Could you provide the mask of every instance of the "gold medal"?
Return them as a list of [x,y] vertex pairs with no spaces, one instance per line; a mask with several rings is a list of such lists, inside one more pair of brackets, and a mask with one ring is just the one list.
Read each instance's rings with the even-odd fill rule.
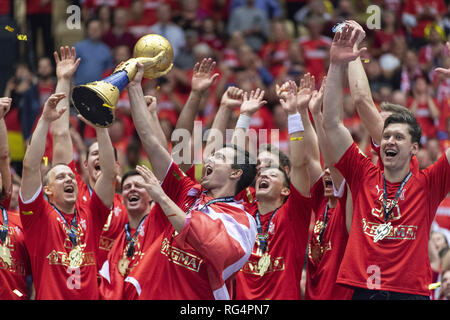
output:
[[82,263],[82,250],[80,246],[75,246],[71,251],[69,254],[69,264],[71,268],[73,268],[80,267]]
[[126,258],[128,257],[123,257],[123,258],[119,260],[118,265],[118,270],[121,275],[124,276],[128,273],[128,268],[130,261]]
[[8,267],[11,266],[12,262],[11,254],[10,250],[7,246],[6,244],[0,247],[0,257],[3,261]]
[[259,259],[258,264],[259,275],[262,276],[263,276],[268,269],[269,268],[271,259],[269,258],[271,257],[267,252]]
[[312,246],[311,251],[311,256],[314,262],[319,262],[321,260],[322,256],[323,250],[320,245],[321,244],[317,243],[316,244]]

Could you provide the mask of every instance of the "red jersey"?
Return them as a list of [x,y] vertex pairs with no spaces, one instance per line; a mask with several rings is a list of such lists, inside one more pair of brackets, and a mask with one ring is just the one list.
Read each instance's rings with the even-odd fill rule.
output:
[[[438,122],[435,123],[435,120],[431,117],[431,113],[429,108],[428,103],[419,103],[415,112],[415,116],[420,127],[422,128],[423,134],[425,136],[428,138],[436,137],[437,133],[437,128]],[[442,109],[440,104],[437,100],[433,98],[433,101],[438,109]],[[413,102],[414,98],[409,98],[407,104],[409,109]]]
[[[25,203],[22,199],[21,193],[19,193],[19,199],[20,217],[24,232],[26,244],[30,257],[33,279],[36,291],[36,300],[87,300],[98,299],[97,271],[95,254],[97,250],[101,230],[110,211],[94,192],[87,204],[83,205],[78,200],[75,206],[76,210],[78,236],[77,243],[82,249],[82,265],[77,268],[71,268],[69,264],[69,254],[73,247],[68,235],[67,227],[56,210],[44,199],[42,185],[34,196]],[[73,215],[62,213],[68,224],[71,223]]]
[[347,188],[344,188],[344,193],[338,200],[335,208],[327,208],[328,202],[328,198],[324,197],[324,189],[323,180],[320,178],[312,188],[311,192],[312,198],[312,207],[315,213],[315,221],[312,234],[309,242],[307,254],[307,266],[305,296],[305,300],[350,300],[353,294],[353,290],[341,285],[336,284],[336,280],[339,269],[345,250],[348,238],[348,233],[346,227],[346,210]]
[[[428,286],[431,282],[431,270],[428,255],[428,242],[431,225],[437,208],[450,189],[450,167],[444,154],[434,164],[416,173],[412,171],[412,176],[405,184],[398,201],[391,214],[389,220],[393,228],[385,238],[375,243],[374,238],[376,228],[381,224],[385,223],[383,207],[383,180],[382,171],[360,152],[354,142],[335,165],[345,178],[352,192],[353,204],[353,215],[351,231],[342,263],[338,273],[337,283],[357,287],[429,296]],[[390,206],[401,183],[391,183],[386,180],[387,190],[388,206]]]
[[[7,212],[8,218],[8,232],[5,241],[0,243],[1,246],[6,246],[11,254],[10,259],[0,255],[0,281],[2,284],[0,287],[0,300],[26,300],[29,298],[26,278],[31,272],[29,256],[25,246],[24,236],[20,221],[19,214],[8,211],[7,210],[9,206],[9,200],[7,201],[3,201],[1,205],[0,215],[2,215],[3,208]],[[5,222],[2,216],[1,223],[1,227],[5,226]]]
[[447,195],[443,201],[442,201],[437,209],[435,219],[440,228],[445,228],[450,231],[450,197],[447,193]]
[[[107,259],[108,254],[112,247],[116,238],[123,230],[124,226],[128,221],[127,211],[122,202],[122,196],[116,193],[114,196],[113,207],[108,216],[102,230],[100,237],[96,259],[97,260],[98,268],[100,268]],[[75,174],[78,190],[78,196],[77,201],[83,204],[88,204],[92,194],[93,190],[83,181],[76,168],[73,160],[68,166],[69,166]]]
[[125,281],[125,294],[127,298],[147,300],[158,299],[181,299],[208,300],[215,299],[226,300],[230,298],[229,287],[230,281],[247,260],[251,252],[256,236],[256,227],[254,219],[246,212],[240,203],[229,199],[225,202],[215,202],[205,206],[213,198],[206,196],[199,185],[190,180],[173,161],[162,184],[164,191],[178,206],[186,211],[193,209],[187,215],[183,230],[178,234],[160,209],[153,212],[152,223],[149,232],[154,233],[153,240],[138,266],[134,269]]
[[[311,213],[311,198],[305,198],[291,183],[290,188],[291,192],[287,200],[275,213],[271,212],[260,216],[263,230],[268,233],[267,252],[270,256],[270,265],[262,277],[259,272],[258,262],[263,255],[258,238],[257,239],[250,257],[236,277],[236,300],[296,300],[301,298],[300,282],[308,238],[308,231]],[[255,202],[253,215],[257,215],[257,206]]]
[[[135,278],[135,270],[139,264],[149,247],[153,245],[154,239],[150,238],[156,234],[150,230],[156,222],[154,220],[156,205],[142,223],[136,236],[136,240],[134,244],[135,251],[131,257],[126,258],[127,249],[128,251],[125,229],[122,227],[122,232],[118,235],[110,252],[99,273],[102,276],[100,286],[100,293],[101,299],[108,300],[124,300],[133,299],[134,294],[125,291],[125,283]],[[130,235],[135,236],[136,229],[130,229]],[[124,266],[122,259],[127,259],[128,266]]]

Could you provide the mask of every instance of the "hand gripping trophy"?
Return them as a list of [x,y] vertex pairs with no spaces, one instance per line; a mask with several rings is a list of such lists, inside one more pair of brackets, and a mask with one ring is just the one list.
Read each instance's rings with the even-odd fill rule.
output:
[[144,64],[144,77],[148,79],[154,79],[163,76],[169,72],[173,66],[172,62],[174,56],[172,47],[168,40],[161,36],[156,34],[149,34],[140,38],[134,47],[133,58],[119,64],[114,71],[112,75],[104,79],[77,86],[73,89],[72,98],[72,103],[80,114],[94,125],[101,127],[108,127],[112,125],[115,117],[115,107],[118,101],[120,94],[137,72],[137,62]]

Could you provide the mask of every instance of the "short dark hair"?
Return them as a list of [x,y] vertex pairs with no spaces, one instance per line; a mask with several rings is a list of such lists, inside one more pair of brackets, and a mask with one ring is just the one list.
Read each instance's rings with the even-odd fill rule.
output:
[[409,109],[401,105],[395,104],[388,102],[382,102],[380,105],[381,112],[382,111],[396,113],[400,113],[405,112],[410,113],[411,115],[415,115]]
[[[231,148],[236,151],[231,168],[234,169],[239,169],[243,172],[237,184],[235,194],[236,195],[246,188],[251,185],[255,178],[257,170],[256,167],[256,161],[250,155],[248,151],[234,144],[225,144],[223,148]],[[245,161],[240,161],[243,159]]]
[[408,131],[411,136],[412,143],[417,142],[420,146],[420,141],[422,133],[422,130],[418,123],[416,119],[411,113],[412,112],[399,112],[401,113],[396,113],[392,114],[386,119],[384,124],[383,131],[384,133],[384,131],[388,125],[396,123],[403,123],[407,124],[409,128]]
[[291,169],[291,162],[288,156],[282,151],[278,148],[271,144],[261,144],[259,148],[258,153],[266,151],[271,153],[274,154],[278,154],[279,156],[279,164],[281,168],[285,171],[284,167],[288,167],[290,171]]
[[136,171],[138,170],[132,169],[128,171],[124,174],[123,175],[121,179],[121,186],[120,190],[122,191],[123,189],[123,185],[125,180],[129,177],[137,175],[141,175]]

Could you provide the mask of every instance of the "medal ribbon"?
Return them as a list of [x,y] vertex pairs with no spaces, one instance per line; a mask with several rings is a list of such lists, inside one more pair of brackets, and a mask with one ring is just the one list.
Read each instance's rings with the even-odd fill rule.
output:
[[74,215],[72,219],[71,224],[70,226],[60,211],[52,204],[51,203],[52,206],[59,215],[63,220],[68,230],[68,235],[71,242],[74,247],[77,245],[77,236],[78,232],[77,228],[76,209],[75,210]]
[[127,257],[131,257],[134,255],[135,249],[134,245],[138,235],[143,223],[146,219],[148,216],[148,214],[141,219],[141,220],[133,236],[131,236],[130,228],[128,223],[125,224],[125,229],[126,239],[129,243],[129,246],[127,252]]
[[319,237],[319,242],[321,242],[324,232],[327,226],[327,220],[326,222],[327,217],[327,213],[329,208],[329,204],[327,203],[325,210],[325,211],[323,219],[323,224]]
[[257,229],[258,233],[258,237],[260,245],[260,247],[263,253],[266,251],[268,242],[267,240],[268,238],[268,231],[272,219],[279,208],[278,208],[273,211],[267,226],[267,230],[264,232],[263,227],[262,225],[259,211],[257,211],[256,216]]
[[3,245],[5,243],[8,232],[8,225],[9,227],[8,218],[8,214],[6,208],[0,205],[0,207],[2,211],[3,221],[3,225],[1,226],[0,235],[0,239]]
[[385,177],[383,172],[383,188],[384,186],[383,195],[383,202],[384,218],[385,222],[387,222],[390,215],[397,203],[403,189],[407,182],[410,178],[412,176],[411,171],[410,171],[406,177],[402,180],[401,184],[397,190],[395,197],[391,204],[390,210],[388,212],[387,209],[387,190]]
[[[212,204],[220,202],[226,202],[224,203],[236,201],[235,200],[234,197],[219,197],[221,198],[217,198],[210,200],[200,208],[198,210],[200,211]],[[199,197],[189,209],[186,214],[188,215],[201,200]]]

